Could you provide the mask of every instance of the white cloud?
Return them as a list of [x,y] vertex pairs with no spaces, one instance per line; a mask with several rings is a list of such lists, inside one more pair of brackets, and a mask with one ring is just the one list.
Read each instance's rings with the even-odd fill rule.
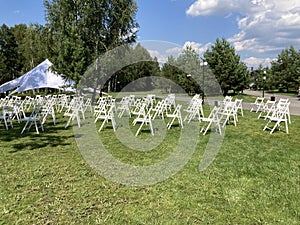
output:
[[259,54],[272,55],[277,54],[282,50],[292,45],[298,50],[300,47],[300,39],[299,35],[300,25],[300,1],[296,0],[209,0],[197,0],[189,8],[186,12],[188,15],[195,16],[200,16],[219,15],[226,16],[229,14],[237,14],[241,16],[237,20],[237,24],[240,32],[228,39],[235,47],[237,51],[244,51],[251,52],[255,55]]
[[247,67],[251,68],[250,67],[256,68],[260,65],[262,65],[264,67],[270,67],[271,62],[275,59],[266,58],[262,58],[250,57],[243,60],[243,61],[247,66]]
[[203,54],[211,45],[211,43],[208,43],[204,45],[196,42],[188,41],[184,43],[183,49],[184,49],[188,46],[189,46],[197,52],[198,54],[203,55]]
[[203,44],[191,41],[187,41],[183,46],[176,45],[176,44],[157,41],[150,41],[146,42],[141,43],[147,50],[151,56],[151,57],[155,57],[157,58],[159,63],[163,63],[167,62],[169,56],[174,56],[172,57],[177,58],[186,48],[188,46],[192,47],[199,55],[203,55],[203,54],[211,45],[211,43]]
[[152,57],[156,57],[159,63],[165,63],[167,60],[168,56],[162,52],[161,52],[157,50],[149,50],[148,48],[148,51],[151,56]]
[[173,47],[175,48],[170,48],[166,50],[166,53],[170,55],[179,55],[181,53],[182,49],[183,48],[177,47]]

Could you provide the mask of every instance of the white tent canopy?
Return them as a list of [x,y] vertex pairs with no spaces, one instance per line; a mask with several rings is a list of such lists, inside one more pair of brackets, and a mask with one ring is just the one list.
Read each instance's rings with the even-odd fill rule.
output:
[[50,70],[50,68],[49,67],[53,64],[47,59],[41,63],[36,67],[31,70],[20,77],[6,83],[0,86],[0,93],[15,89],[11,94],[19,92],[21,92],[33,89],[44,88],[49,88],[73,90],[73,89],[69,87],[71,86],[75,83],[72,81],[65,81],[62,76],[59,75]]

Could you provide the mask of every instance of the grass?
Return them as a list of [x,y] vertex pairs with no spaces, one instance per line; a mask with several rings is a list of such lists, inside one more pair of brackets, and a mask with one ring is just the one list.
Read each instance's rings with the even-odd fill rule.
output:
[[275,94],[283,95],[285,96],[294,97],[298,95],[298,90],[293,90],[286,92],[288,91],[276,90],[267,90],[266,93]]
[[[199,137],[195,151],[188,163],[178,173],[166,180],[154,185],[139,187],[133,187],[115,183],[99,175],[85,162],[76,144],[72,128],[65,129],[66,119],[58,114],[58,123],[54,126],[50,121],[45,125],[46,131],[37,136],[33,131],[20,135],[21,126],[16,123],[13,129],[6,131],[1,123],[0,130],[0,224],[300,224],[300,154],[299,150],[300,136],[300,117],[292,116],[289,135],[280,130],[271,135],[266,131],[262,131],[265,121],[257,118],[257,114],[245,110],[245,117],[239,117],[238,126],[228,125],[222,146],[213,163],[205,171],[199,172],[198,167],[203,156],[209,135]],[[136,165],[148,165],[168,157],[172,152],[180,134],[180,129],[177,125],[168,130],[165,140],[153,151],[135,151],[123,146],[116,137],[109,124],[99,135],[109,152],[121,161]],[[150,136],[145,127],[139,138],[144,139]],[[133,127],[133,133],[138,128]]]

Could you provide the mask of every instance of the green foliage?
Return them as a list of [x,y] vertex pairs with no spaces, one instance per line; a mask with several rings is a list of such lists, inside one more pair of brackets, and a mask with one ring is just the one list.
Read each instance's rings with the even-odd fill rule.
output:
[[233,90],[234,92],[243,90],[245,88],[249,85],[249,73],[245,64],[240,61],[240,56],[236,54],[233,46],[230,46],[229,42],[225,38],[217,39],[214,45],[211,46],[211,50],[207,50],[204,55],[205,59],[208,63],[211,70],[219,82],[224,95],[228,95],[227,94],[229,90]]
[[[105,53],[98,58],[89,68],[82,78],[79,85],[80,89],[88,87],[110,91],[119,91],[125,88],[123,91],[142,91],[152,90],[153,84],[152,76],[158,76],[160,72],[159,66],[156,58],[152,58],[147,50],[139,44],[134,47],[129,45],[123,45]],[[144,78],[146,79],[139,79]]]
[[137,24],[134,19],[137,8],[135,2],[131,0],[108,0],[100,1],[92,0],[88,1],[84,0],[73,1],[63,0],[55,0],[51,1],[45,0],[44,3],[46,10],[47,28],[51,33],[51,38],[53,41],[53,53],[52,60],[55,66],[55,70],[66,75],[77,83],[88,67],[95,60],[102,54],[109,50],[126,43],[131,43],[135,41]]
[[4,83],[19,76],[20,74],[20,69],[22,66],[20,54],[18,50],[18,46],[15,37],[12,32],[10,28],[3,24],[0,28],[0,59],[1,57],[0,64],[0,84]]
[[[168,61],[165,63],[163,65],[161,69],[161,73],[163,77],[171,81],[173,81],[163,84],[166,86],[162,87],[167,91],[165,92],[173,93],[179,91],[178,89],[177,91],[177,85],[174,85],[172,82],[175,82],[176,84],[180,83],[183,84],[183,83],[188,81],[187,74],[182,70],[176,66],[176,59],[174,59],[171,55],[169,58],[168,56]],[[181,77],[181,81],[180,79]]]
[[285,88],[288,93],[290,88],[296,90],[299,84],[300,66],[300,51],[296,51],[293,46],[290,46],[290,48],[284,49],[278,56],[276,60],[272,62],[271,67],[272,74],[274,79],[274,87],[282,90]]
[[176,85],[169,83],[169,87],[165,87],[170,92],[174,92],[181,91],[181,89],[178,89],[178,84],[186,93],[192,94],[199,93],[201,90],[199,83],[202,75],[200,68],[200,63],[201,61],[199,56],[194,49],[189,46],[188,45],[179,56],[176,60],[173,56],[168,57],[167,61],[162,67],[162,76],[176,83]]
[[47,35],[47,31],[43,25],[35,24],[30,24],[28,27],[24,24],[19,24],[11,28],[14,35],[16,39],[18,45],[18,49],[21,55],[23,64],[22,70],[22,74],[27,72],[49,57],[50,55],[48,46],[49,46]]

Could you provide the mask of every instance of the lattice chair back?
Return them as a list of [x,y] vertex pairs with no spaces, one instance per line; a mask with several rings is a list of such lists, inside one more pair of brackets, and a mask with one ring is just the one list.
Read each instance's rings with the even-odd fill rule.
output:
[[280,98],[278,104],[277,102],[277,107],[281,107],[280,106],[284,107],[286,111],[286,116],[288,117],[288,121],[290,125],[291,123],[291,119],[289,105],[290,107],[290,103],[289,99],[284,99]]

